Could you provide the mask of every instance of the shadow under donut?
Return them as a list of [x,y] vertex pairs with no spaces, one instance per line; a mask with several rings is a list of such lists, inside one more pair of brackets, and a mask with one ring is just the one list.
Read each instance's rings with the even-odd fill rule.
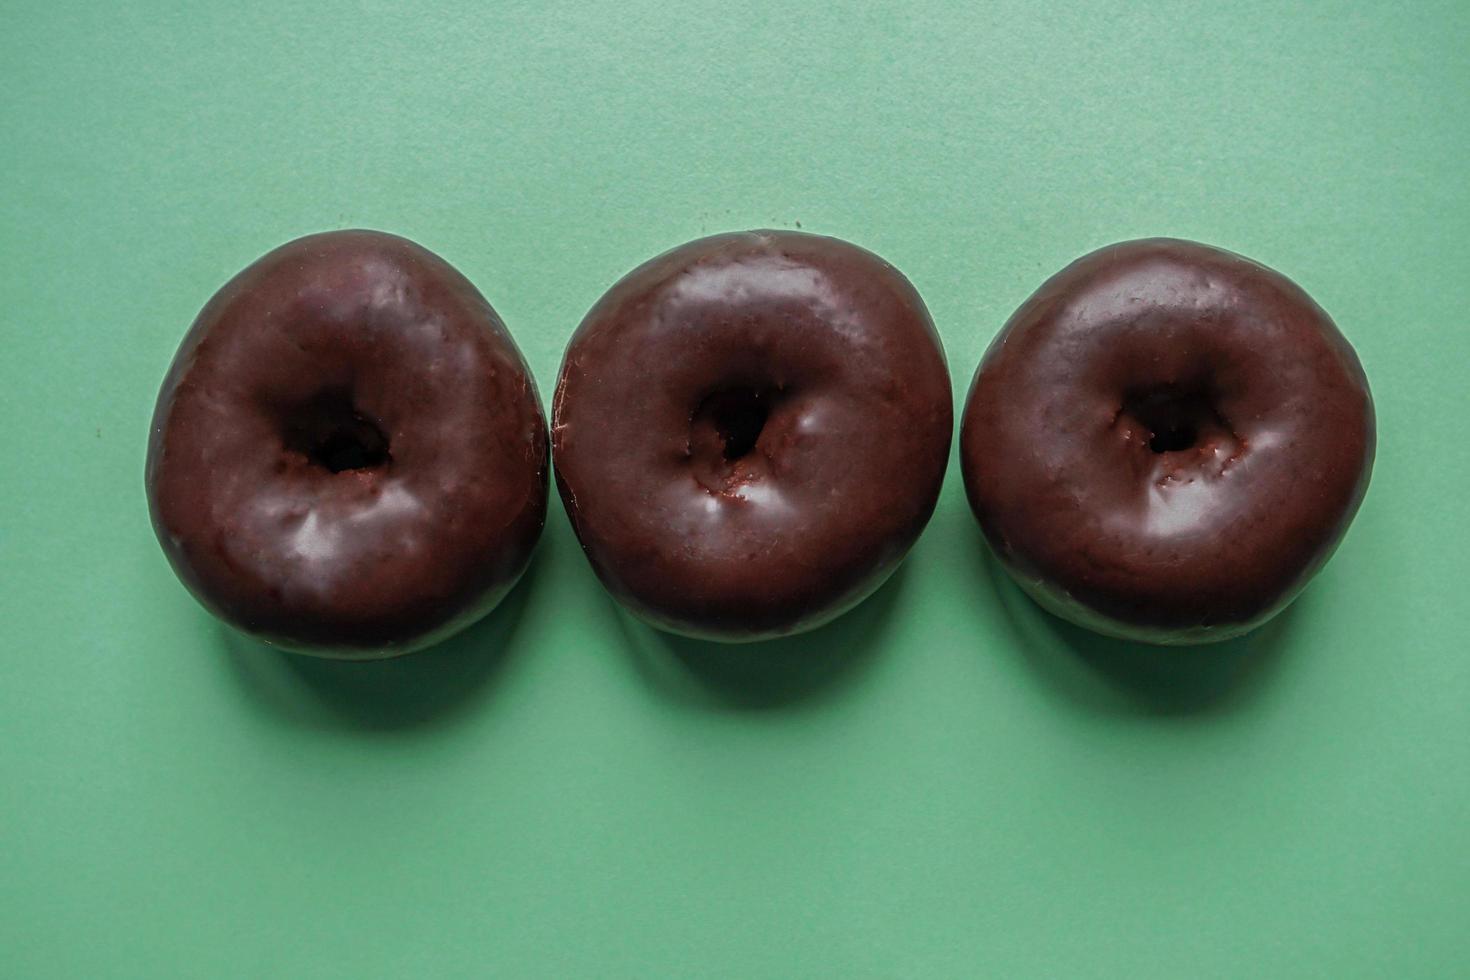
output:
[[1222,711],[1241,704],[1263,687],[1287,647],[1293,611],[1304,596],[1259,628],[1243,636],[1213,644],[1168,647],[1103,636],[1052,615],[1035,603],[1002,567],[977,529],[973,551],[982,575],[990,579],[1023,656],[1035,672],[1077,702],[1097,709],[1161,716],[1186,716]]
[[538,562],[534,559],[520,581],[494,610],[477,622],[440,643],[419,652],[385,660],[350,661],[319,658],[291,653],[260,642],[221,624],[222,646],[246,690],[272,713],[309,727],[378,731],[406,730],[443,722],[466,711],[484,697],[509,658],[514,634],[533,586]]
[[740,710],[774,710],[811,702],[855,684],[880,650],[902,586],[905,566],[901,565],[879,589],[858,606],[828,624],[794,636],[747,643],[724,643],[675,635],[651,627],[618,605],[618,618],[627,639],[629,653],[639,671],[655,690],[671,699],[706,707]]

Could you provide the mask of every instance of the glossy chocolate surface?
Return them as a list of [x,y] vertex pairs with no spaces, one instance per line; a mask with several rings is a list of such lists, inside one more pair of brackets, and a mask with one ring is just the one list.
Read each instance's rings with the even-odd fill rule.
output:
[[242,271],[209,300],[186,337],[163,384],[151,432],[146,481],[156,534],[181,580],[208,609],[250,635],[303,652],[349,657],[389,656],[431,644],[473,621],[498,603],[524,571],[544,522],[548,475],[547,429],[533,379],[503,323],[476,289],[446,262],[410,241],[377,232],[345,231],[310,236],[281,246]]
[[1206,642],[1236,636],[1264,622],[1291,601],[1337,546],[1366,492],[1374,453],[1374,413],[1366,379],[1354,352],[1330,319],[1303,291],[1280,274],[1233,253],[1186,241],[1156,239],[1120,243],[1089,254],[1052,277],[1015,313],[987,352],[975,376],[962,421],[961,460],[969,500],[995,553],[1021,585],[1052,612],[1103,633],[1160,643]]
[[792,232],[763,231],[710,237],[681,246],[644,264],[616,284],[591,310],[568,346],[554,402],[552,431],[558,488],[583,548],[605,586],[637,614],[663,628],[701,637],[741,640],[793,633],[826,622],[868,596],[896,568],[931,516],[944,473],[952,431],[952,394],[940,341],[917,293],[899,272],[873,254],[840,240]]

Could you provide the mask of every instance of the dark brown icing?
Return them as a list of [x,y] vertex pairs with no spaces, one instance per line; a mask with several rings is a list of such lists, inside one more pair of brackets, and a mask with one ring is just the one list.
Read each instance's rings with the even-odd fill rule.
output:
[[378,232],[344,231],[308,236],[273,250],[233,278],[205,305],[176,355],[159,397],[150,440],[146,481],[154,526],[168,558],[187,587],[208,608],[246,633],[302,652],[353,657],[393,655],[430,644],[475,620],[499,602],[523,572],[544,523],[548,474],[546,424],[533,379],[500,318],[471,284],[446,262],[414,243]]
[[1186,241],[1157,239],[1118,243],[1085,256],[1049,279],[1010,319],[979,365],[962,420],[961,465],[971,505],[997,557],[1023,586],[1054,613],[1101,632],[1150,642],[1185,643],[1226,639],[1260,625],[1289,603],[1334,550],[1359,506],[1368,484],[1374,452],[1374,413],[1367,382],[1356,355],[1325,312],[1288,278],[1233,253]]
[[818,625],[861,601],[894,571],[930,517],[944,475],[952,431],[952,394],[940,341],[918,294],[897,270],[870,253],[841,240],[792,232],[763,231],[715,236],[683,245],[640,266],[615,285],[590,311],[567,348],[554,403],[552,432],[558,487],[582,546],[605,586],[631,609],[660,628],[727,641],[787,634]]

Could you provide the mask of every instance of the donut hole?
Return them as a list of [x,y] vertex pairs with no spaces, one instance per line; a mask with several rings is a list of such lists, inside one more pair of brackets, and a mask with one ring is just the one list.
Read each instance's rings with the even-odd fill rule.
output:
[[738,496],[738,488],[762,479],[769,471],[769,446],[762,452],[762,441],[770,431],[773,413],[778,412],[783,393],[782,388],[753,386],[722,387],[701,400],[691,414],[686,455],[695,482],[711,493]]
[[1202,443],[1212,432],[1227,432],[1228,428],[1208,391],[1169,385],[1129,393],[1124,402],[1123,412],[1148,434],[1147,445],[1150,451],[1160,455],[1191,450]]
[[324,392],[287,413],[283,440],[286,450],[303,455],[309,463],[335,473],[376,468],[390,462],[388,439],[375,423],[356,408],[348,391],[335,389]]
[[1170,452],[1186,450],[1194,446],[1197,439],[1197,432],[1193,425],[1186,423],[1153,433],[1149,441],[1149,447],[1152,452],[1160,454]]
[[692,423],[695,429],[707,427],[712,429],[719,442],[721,458],[727,462],[736,462],[754,451],[770,413],[773,394],[772,390],[759,388],[734,388],[716,392],[705,399],[696,411]]

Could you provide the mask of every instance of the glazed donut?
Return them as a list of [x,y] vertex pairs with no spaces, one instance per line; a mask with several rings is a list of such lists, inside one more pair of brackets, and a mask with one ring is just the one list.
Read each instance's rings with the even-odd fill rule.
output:
[[534,382],[502,320],[469,282],[441,258],[402,238],[366,230],[311,235],[275,249],[231,279],[204,307],[184,340],[161,389],[149,442],[145,484],[156,534],[175,571],[201,604],[248,635],[300,652],[351,658],[388,656],[424,647],[462,628],[494,607],[522,575],[543,526],[548,485],[548,434]]
[[952,431],[952,394],[941,344],[919,295],[897,270],[869,252],[837,239],[780,230],[705,237],[658,256],[622,278],[588,313],[566,350],[554,400],[552,436],[556,479],[567,513],[591,565],[610,592],[640,617],[663,629],[713,640],[751,640],[795,633],[829,621],[873,592],[897,567],[931,516],[944,475]]
[[1187,241],[1156,239],[1117,243],[1085,256],[1052,277],[1018,309],[989,348],[974,378],[962,420],[960,461],[970,504],[996,557],[1026,591],[1055,614],[1104,634],[1157,643],[1180,644],[1228,639],[1262,624],[1288,604],[1331,555],[1359,507],[1369,481],[1375,443],[1374,407],[1359,359],[1325,312],[1286,277],[1234,253]]

